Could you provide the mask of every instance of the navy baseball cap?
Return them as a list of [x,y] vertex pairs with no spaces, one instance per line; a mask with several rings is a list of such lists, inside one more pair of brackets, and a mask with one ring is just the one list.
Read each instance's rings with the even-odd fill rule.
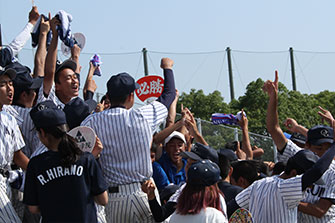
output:
[[198,161],[198,162],[192,164],[188,170],[187,175],[187,183],[189,184],[201,186],[210,186],[216,183],[222,179],[220,175],[220,170],[217,164],[207,159],[207,160]]
[[129,75],[130,74],[123,72],[125,73],[120,73],[111,77],[108,81],[107,84],[107,95],[112,98],[114,97],[118,97],[126,95],[132,93],[132,92],[140,87],[138,83],[135,82],[134,78]]
[[85,101],[78,97],[76,97],[69,102],[65,105],[63,111],[65,112],[67,123],[68,124],[70,129],[79,126],[82,121],[96,109],[97,103],[95,100],[91,99]]
[[200,143],[196,143],[191,149],[191,150],[189,153],[188,151],[182,152],[179,154],[184,158],[190,158],[194,160],[199,161],[206,159],[208,159],[212,161],[212,162],[219,163],[219,160],[217,151],[209,146],[204,145]]
[[161,200],[162,205],[164,202],[162,201],[166,200],[170,200],[168,199],[181,187],[179,186],[180,185],[170,184],[165,187],[165,188],[160,191],[159,196]]
[[59,108],[52,102],[52,101],[48,100],[40,103],[33,107],[30,112],[30,115],[36,128],[40,128],[53,127],[67,123],[65,113]]
[[16,76],[13,80],[13,84],[16,91],[22,91],[27,89],[31,89],[36,90],[34,89],[39,89],[42,84],[43,80],[44,79],[39,77],[35,78],[32,78],[30,68],[21,64],[17,62],[13,63],[12,63],[6,67],[8,67],[14,69],[16,72]]
[[223,148],[219,150],[218,153],[219,156],[224,156],[228,159],[230,163],[233,162],[238,161],[238,158],[236,154],[233,150],[224,148]]
[[319,145],[323,143],[333,143],[334,140],[333,139],[334,137],[333,128],[323,125],[318,125],[309,129],[307,135],[307,143],[309,143],[312,145]]
[[303,135],[299,133],[293,133],[290,138],[291,141],[303,144],[307,143],[306,142],[306,137]]
[[4,68],[0,66],[0,76],[4,75],[8,75],[8,76],[12,81],[16,76],[16,71],[14,69],[10,68]]
[[62,70],[66,68],[68,68],[74,71],[75,73],[77,66],[76,62],[71,59],[68,59],[63,62],[57,61],[56,66],[55,74],[56,74]]
[[[301,174],[305,172],[309,169],[313,167],[313,166],[319,159],[319,158],[316,154],[311,151],[307,149],[303,149],[296,153],[294,156],[290,157],[287,163],[289,165],[290,162],[292,166],[293,164],[293,168],[297,170],[298,174]],[[324,183],[321,176],[321,178],[317,181],[314,183],[317,184],[323,185]]]

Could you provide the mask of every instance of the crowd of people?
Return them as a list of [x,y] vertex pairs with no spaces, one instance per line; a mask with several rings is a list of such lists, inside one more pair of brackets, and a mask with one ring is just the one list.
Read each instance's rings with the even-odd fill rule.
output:
[[[248,130],[248,120],[243,110],[238,123],[242,133],[241,141],[229,142],[223,148],[216,150],[209,145],[199,131],[193,114],[188,108],[181,106],[181,118],[176,120],[176,110],[179,94],[175,86],[173,68],[174,60],[162,57],[161,63],[164,79],[164,90],[156,100],[138,108],[134,108],[135,92],[140,86],[131,75],[125,72],[110,76],[107,85],[107,92],[100,102],[93,101],[93,97],[97,86],[92,76],[98,67],[91,63],[83,89],[83,99],[79,98],[80,75],[81,67],[79,63],[81,48],[66,35],[67,14],[63,11],[52,17],[39,14],[36,6],[29,13],[29,20],[22,32],[7,46],[0,49],[0,222],[204,222],[228,222],[231,215],[236,220],[238,211],[247,210],[254,222],[314,222],[335,222],[335,164],[333,160],[335,155],[334,136],[335,120],[330,112],[319,106],[319,116],[330,125],[317,125],[308,129],[298,124],[296,120],[287,117],[285,125],[290,134],[284,133],[279,124],[278,110],[278,73],[275,71],[275,80],[264,82],[263,90],[269,97],[266,118],[266,127],[277,148],[278,162],[262,161],[263,149],[251,145]],[[76,140],[67,133],[78,126],[87,126],[94,130],[96,139],[92,152],[82,152]],[[20,63],[15,57],[31,36],[37,48],[32,69]],[[59,39],[71,47],[71,57],[63,62],[57,60],[57,50]]]

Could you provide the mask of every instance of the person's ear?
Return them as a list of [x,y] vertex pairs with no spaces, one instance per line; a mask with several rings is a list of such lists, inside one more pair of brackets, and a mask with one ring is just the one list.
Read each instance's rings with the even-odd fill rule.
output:
[[233,167],[230,167],[228,174],[229,178],[232,174],[233,172]]
[[290,177],[295,177],[297,175],[297,171],[294,169],[293,168],[290,172],[289,178]]

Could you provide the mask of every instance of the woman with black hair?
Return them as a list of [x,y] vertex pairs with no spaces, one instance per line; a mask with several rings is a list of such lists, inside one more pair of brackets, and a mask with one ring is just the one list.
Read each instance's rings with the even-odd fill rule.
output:
[[31,159],[28,165],[25,184],[24,195],[24,203],[28,205],[29,210],[34,213],[41,213],[42,217],[42,222],[97,222],[96,210],[94,205],[94,201],[101,205],[106,205],[108,201],[107,190],[108,186],[103,178],[101,170],[91,153],[83,153],[77,145],[75,140],[66,133],[68,129],[65,114],[62,110],[58,109],[54,103],[50,101],[46,101],[39,104],[32,109],[30,114],[42,143],[48,148],[48,151]]

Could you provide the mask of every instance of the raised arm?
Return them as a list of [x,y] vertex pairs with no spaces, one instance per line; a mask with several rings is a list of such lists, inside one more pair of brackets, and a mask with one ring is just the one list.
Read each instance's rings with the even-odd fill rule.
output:
[[[60,25],[60,24],[59,20],[55,17],[48,21],[50,21],[50,27],[52,31],[52,38],[48,51],[46,58],[45,67],[45,74],[43,82],[43,91],[45,95],[49,95],[51,89],[53,85],[54,78],[56,65],[57,60],[57,56],[58,36],[58,32],[55,26]],[[49,19],[51,17],[49,12]]]
[[305,136],[306,138],[307,136],[308,129],[303,126],[298,124],[297,121],[292,118],[287,118],[284,123],[284,124],[289,131],[293,133],[299,133]]
[[264,83],[263,90],[264,91],[268,94],[269,98],[266,120],[266,125],[267,129],[275,143],[279,152],[282,152],[287,142],[288,141],[283,133],[282,129],[280,128],[278,114],[278,73],[279,72],[275,71],[275,81],[273,82],[269,80]]
[[50,29],[50,26],[49,21],[45,21],[44,16],[41,16],[40,30],[39,39],[37,50],[35,55],[34,66],[34,70],[33,77],[43,77],[44,75],[45,63],[47,50],[46,48],[47,36]]
[[37,21],[39,17],[39,14],[36,6],[33,6],[31,11],[29,13],[29,19],[28,23],[24,28],[21,33],[19,33],[16,37],[8,46],[11,49],[13,58],[19,51],[20,51],[29,39],[31,35],[30,34],[32,31],[33,27]]
[[170,127],[169,126],[174,124],[175,123],[176,111],[177,104],[179,97],[179,92],[176,88],[176,93],[175,98],[171,104],[169,109],[168,112],[168,116],[166,120],[166,127]]
[[241,120],[239,120],[239,124],[241,128],[242,132],[242,149],[245,153],[246,155],[246,159],[248,160],[252,160],[253,158],[253,153],[252,148],[250,144],[250,142],[248,130],[248,120],[244,113],[243,108],[242,111]]
[[71,59],[76,62],[77,66],[75,73],[80,74],[81,67],[80,66],[79,62],[79,58],[81,50],[81,49],[77,44],[73,44],[75,45],[71,48]]
[[86,79],[85,84],[83,90],[83,95],[85,100],[92,99],[95,91],[97,87],[95,81],[93,80],[93,76],[94,72],[97,67],[94,67],[93,63],[91,61],[89,64],[89,70]]
[[164,141],[172,132],[177,130],[183,126],[185,122],[184,119],[182,119],[172,125],[169,126],[164,129],[155,135],[154,134],[153,140],[157,145],[164,142]]
[[161,61],[161,68],[163,69],[164,75],[164,89],[161,95],[157,100],[158,101],[165,105],[168,110],[170,106],[173,101],[174,101],[176,92],[175,91],[175,84],[174,77],[172,69],[173,65],[173,60],[172,60],[169,58],[162,58]]
[[195,120],[192,114],[187,107],[186,109],[185,107],[186,115],[187,113],[185,120],[186,125],[185,125],[191,136],[193,136],[196,141],[204,145],[208,145],[208,144],[198,130],[196,121]]

